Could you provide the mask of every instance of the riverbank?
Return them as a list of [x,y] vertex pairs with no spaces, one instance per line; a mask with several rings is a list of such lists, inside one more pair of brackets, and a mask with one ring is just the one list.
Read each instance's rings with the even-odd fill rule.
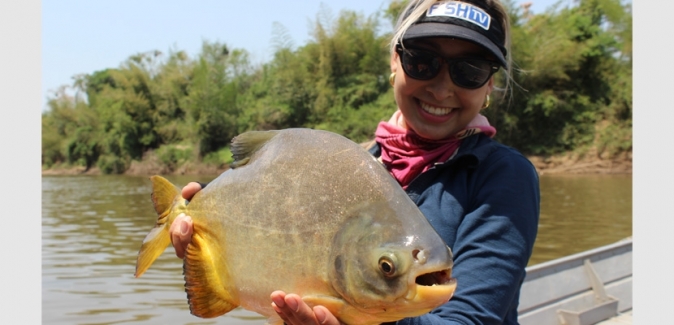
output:
[[547,157],[539,156],[529,156],[527,157],[533,164],[540,175],[549,174],[632,174],[632,152],[625,152],[615,157],[609,158],[605,158],[595,154],[586,154],[582,156],[575,154],[570,154]]
[[[542,156],[528,156],[540,175],[549,174],[632,174],[632,152],[627,152],[612,158],[606,158],[592,153],[581,156],[574,154],[570,154],[546,157]],[[190,162],[183,164],[177,168],[171,169],[160,163],[155,159],[151,158],[140,161],[132,161],[130,168],[123,174],[130,175],[218,175],[229,168],[225,166],[217,166],[210,164],[206,164]],[[86,171],[84,167],[58,167],[42,170],[42,175],[100,175],[101,171],[96,166]]]

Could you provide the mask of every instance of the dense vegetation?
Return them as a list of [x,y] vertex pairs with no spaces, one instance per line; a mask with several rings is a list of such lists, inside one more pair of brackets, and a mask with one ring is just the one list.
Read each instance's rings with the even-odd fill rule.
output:
[[[171,169],[187,161],[222,164],[229,160],[228,142],[243,131],[303,127],[329,130],[342,134],[358,142],[370,139],[378,122],[389,118],[395,109],[392,91],[387,81],[389,73],[388,32],[382,32],[382,25],[390,27],[406,0],[392,0],[384,16],[366,16],[352,11],[343,11],[335,18],[324,15],[314,21],[313,40],[295,49],[282,26],[276,26],[273,60],[253,67],[245,50],[230,48],[221,42],[204,42],[200,54],[194,59],[178,49],[165,54],[155,51],[131,55],[121,66],[74,77],[75,96],[69,95],[64,88],[48,100],[49,109],[42,114],[42,163],[45,168],[60,165],[98,166],[104,173],[121,173],[147,153],[152,153]],[[632,7],[617,0],[581,0],[569,8],[555,6],[540,14],[532,14],[526,8],[509,2],[513,35],[512,56],[514,60],[513,86],[498,93],[491,106],[483,112],[498,129],[497,139],[527,154],[547,155],[592,148],[605,157],[632,150]],[[503,88],[506,76],[500,72],[497,83]]]

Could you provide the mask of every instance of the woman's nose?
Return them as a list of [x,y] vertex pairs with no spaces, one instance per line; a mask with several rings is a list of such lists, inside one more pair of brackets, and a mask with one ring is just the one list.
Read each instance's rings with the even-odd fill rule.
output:
[[440,101],[446,98],[454,95],[454,92],[457,86],[453,82],[449,74],[446,66],[443,66],[442,70],[438,74],[436,77],[428,81],[428,85],[426,86],[426,90],[432,94],[436,100]]

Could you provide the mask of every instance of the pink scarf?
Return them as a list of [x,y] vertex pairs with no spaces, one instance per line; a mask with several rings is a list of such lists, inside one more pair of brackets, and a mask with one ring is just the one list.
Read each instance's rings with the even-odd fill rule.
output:
[[400,111],[398,110],[393,115],[389,122],[380,122],[375,133],[375,138],[382,148],[381,160],[389,171],[401,185],[405,189],[414,178],[431,167],[438,162],[444,162],[457,152],[462,139],[480,133],[484,133],[490,137],[496,135],[496,129],[490,125],[486,117],[479,114],[469,123],[465,129],[446,139],[438,140],[429,140],[421,137],[412,130],[404,127],[404,122]]

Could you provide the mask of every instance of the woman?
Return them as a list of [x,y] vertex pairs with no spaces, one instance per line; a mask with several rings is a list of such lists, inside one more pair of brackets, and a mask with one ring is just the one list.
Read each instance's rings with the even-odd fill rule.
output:
[[[491,139],[496,131],[479,112],[489,106],[489,97],[494,88],[494,74],[500,69],[510,73],[508,54],[509,24],[505,7],[497,0],[436,1],[432,0],[413,0],[405,9],[398,21],[391,45],[391,82],[398,108],[389,121],[380,123],[375,133],[375,144],[369,149],[387,168],[406,191],[453,251],[455,266],[452,274],[457,280],[457,290],[450,301],[425,315],[399,321],[406,324],[517,324],[517,309],[520,289],[537,232],[540,199],[537,174],[531,163],[518,152]],[[323,306],[308,307],[297,295],[276,291],[271,296],[274,308],[287,324],[339,324],[338,320]],[[191,236],[191,222],[189,217],[180,217],[170,227],[177,256],[182,257]],[[189,198],[202,187],[197,183],[190,183],[183,190],[183,196]]]

